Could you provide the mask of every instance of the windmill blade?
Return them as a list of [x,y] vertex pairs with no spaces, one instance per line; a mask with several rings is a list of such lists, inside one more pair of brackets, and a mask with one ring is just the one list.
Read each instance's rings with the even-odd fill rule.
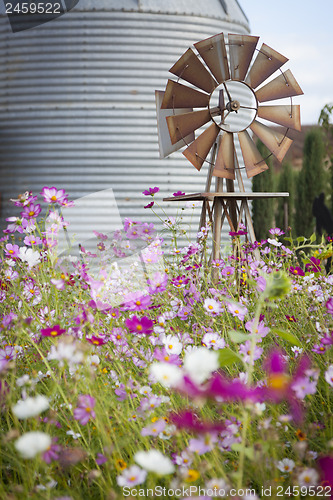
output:
[[258,106],[257,116],[264,119],[297,131],[301,131],[300,114],[300,105],[275,105],[271,106]]
[[269,127],[255,120],[250,126],[251,129],[254,133],[266,146],[278,160],[281,163],[284,157],[291,145],[293,141],[289,138],[282,134],[273,130]]
[[233,139],[233,133],[225,132],[222,137],[220,141],[218,152],[213,173],[214,176],[233,180],[235,179],[235,151]]
[[268,169],[268,167],[246,129],[245,131],[239,132],[238,135],[240,145],[242,152],[246,170],[247,177],[250,178]]
[[267,45],[263,43],[245,81],[248,85],[254,89],[256,88],[284,64],[289,60],[287,58]]
[[258,101],[261,102],[299,95],[303,94],[303,92],[290,70],[288,70],[276,78],[259,89],[255,93]]
[[194,165],[199,172],[206,158],[218,135],[221,129],[214,123],[212,123],[188,148],[183,151],[183,155]]
[[[170,110],[161,110],[161,104],[163,100],[164,95],[164,91],[155,91],[156,107],[157,116],[158,132],[159,147],[160,157],[164,158],[173,152],[179,149],[184,146],[184,140],[177,142],[172,146],[170,136],[168,129],[166,118],[170,113]],[[182,108],[174,110],[174,114],[183,114],[194,110],[191,108]],[[185,143],[190,143],[195,140],[194,132],[185,137]]]
[[212,76],[198,58],[190,47],[181,57],[169,71],[172,73],[205,91],[211,93],[218,84],[217,83]]
[[203,59],[219,84],[226,80],[230,79],[230,76],[227,55],[223,33],[222,33],[196,43],[194,45]]
[[161,107],[163,109],[185,108],[188,107],[192,108],[203,107],[207,107],[209,104],[209,100],[210,96],[208,95],[174,81],[168,80],[165,92],[163,101]]
[[254,53],[259,37],[244,35],[232,34],[228,34],[231,78],[240,81],[244,80]]
[[185,138],[189,134],[199,128],[206,123],[211,120],[211,116],[209,110],[204,110],[196,111],[188,113],[176,115],[169,116],[166,118],[170,136],[171,142],[173,144],[180,140]]

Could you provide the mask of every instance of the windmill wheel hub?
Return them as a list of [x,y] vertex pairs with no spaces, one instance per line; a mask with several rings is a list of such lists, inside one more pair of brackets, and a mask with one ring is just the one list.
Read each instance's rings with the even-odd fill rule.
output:
[[238,111],[240,107],[240,102],[236,100],[233,101],[229,103],[228,103],[230,107],[231,111]]
[[258,103],[254,92],[246,83],[235,80],[228,80],[217,86],[210,95],[209,108],[212,120],[224,131],[233,132],[237,133],[249,127],[255,119],[257,115]]

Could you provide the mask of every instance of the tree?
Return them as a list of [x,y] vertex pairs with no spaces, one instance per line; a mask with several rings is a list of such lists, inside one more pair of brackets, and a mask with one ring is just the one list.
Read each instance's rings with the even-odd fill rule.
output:
[[297,177],[296,209],[295,220],[295,227],[296,235],[308,237],[314,232],[315,224],[312,212],[312,207],[314,199],[324,190],[324,173],[323,164],[325,151],[322,130],[318,129],[312,129],[306,134],[305,139],[303,153],[303,166]]
[[[274,220],[274,200],[270,197],[265,199],[257,199],[253,200],[252,205],[253,222],[256,238],[259,241],[267,237],[268,235],[268,230],[273,226]],[[258,149],[265,160],[266,157],[266,162],[269,168],[265,171],[253,177],[252,186],[253,192],[270,192],[274,191],[273,186],[273,164],[272,157],[270,156],[270,151],[266,148],[260,140],[257,144]]]
[[331,210],[333,213],[333,144],[333,125],[331,122],[333,111],[333,104],[331,103],[325,105],[322,109],[319,116],[318,123],[322,128],[324,132],[326,153],[327,153],[327,162],[330,169],[330,179],[328,183],[330,187],[328,194],[331,200]]
[[[277,206],[277,210],[275,216],[275,220],[276,226],[285,230],[287,229],[286,225],[292,228],[294,227],[294,215],[295,195],[295,191],[294,172],[291,164],[289,162],[281,164],[282,166],[278,181],[278,186],[277,190],[280,192],[289,192],[289,198],[278,198]],[[285,220],[285,206],[287,207],[287,211],[288,221]]]

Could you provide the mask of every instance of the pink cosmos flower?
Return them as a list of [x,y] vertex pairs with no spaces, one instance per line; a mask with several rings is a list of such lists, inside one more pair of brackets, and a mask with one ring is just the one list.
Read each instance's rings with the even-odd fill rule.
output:
[[67,196],[64,189],[62,189],[58,190],[57,188],[53,187],[48,187],[44,186],[40,194],[44,197],[44,201],[47,203],[57,203],[63,206],[64,202],[67,202]]
[[[244,362],[248,363],[252,362],[252,364],[262,356],[263,350],[261,347],[255,346],[254,347],[253,353],[251,357],[251,341],[246,341],[245,344],[241,344],[239,348],[239,352],[242,354]],[[251,358],[252,356],[252,360],[251,362]]]
[[19,246],[15,244],[8,243],[7,245],[6,243],[5,250],[6,256],[12,258],[17,258],[19,254]]
[[277,228],[271,228],[269,231],[270,234],[273,235],[277,236],[281,236],[285,234],[280,228],[276,227]]
[[156,272],[153,277],[147,280],[148,286],[149,284],[149,288],[148,290],[150,294],[159,293],[160,293],[166,290],[168,281],[168,275],[165,273]]
[[134,293],[130,293],[124,298],[124,302],[122,305],[122,309],[125,310],[136,311],[140,311],[148,308],[148,307],[151,303],[151,297],[148,295],[144,295],[140,292],[132,292]]
[[222,276],[226,277],[229,276],[233,275],[235,271],[235,268],[231,266],[226,266],[221,272]]
[[38,204],[34,205],[36,204],[31,203],[29,206],[25,206],[23,211],[20,214],[22,217],[28,219],[35,218],[40,214],[41,210],[41,206]]
[[180,191],[176,191],[178,192],[173,193],[173,196],[177,197],[175,196],[180,196],[185,195],[185,192]]
[[125,324],[128,329],[133,333],[149,335],[153,332],[153,321],[144,315],[141,319],[136,316],[132,316],[132,318],[128,318],[125,320]]
[[74,413],[74,419],[79,421],[80,425],[86,425],[90,419],[96,417],[95,411],[93,409],[96,403],[95,399],[89,395],[80,395],[78,399],[78,406],[74,410],[73,415]]
[[37,236],[29,235],[25,237],[24,240],[25,245],[29,246],[38,245],[42,243],[42,239]]
[[226,303],[228,311],[232,314],[232,316],[236,317],[240,320],[243,321],[245,316],[246,315],[248,311],[246,307],[241,305],[242,304],[230,303]]
[[155,422],[147,426],[142,428],[141,433],[142,436],[158,436],[165,429],[166,425],[166,421],[164,419],[160,419]]
[[55,325],[49,328],[41,329],[41,335],[44,337],[56,337],[61,335],[67,331],[65,329],[61,329],[59,325]]
[[159,192],[160,189],[157,187],[153,187],[155,188],[150,188],[147,190],[143,191],[143,194],[146,196],[153,196],[158,192]]
[[154,201],[151,202],[145,206],[144,207],[145,209],[150,208],[152,208],[154,205]]
[[42,458],[46,464],[50,464],[53,460],[54,461],[58,460],[61,450],[61,446],[57,444],[58,437],[54,437],[52,440],[52,443],[50,447],[43,453]]

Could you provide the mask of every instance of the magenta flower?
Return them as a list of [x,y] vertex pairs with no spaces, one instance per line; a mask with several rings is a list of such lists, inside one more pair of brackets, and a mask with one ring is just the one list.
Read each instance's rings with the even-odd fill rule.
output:
[[41,210],[41,206],[38,204],[34,205],[36,204],[31,203],[29,206],[25,206],[23,211],[20,214],[22,217],[28,219],[35,218],[40,214]]
[[143,194],[146,196],[153,196],[158,192],[159,192],[160,189],[157,187],[153,187],[155,188],[150,188],[147,190],[143,191]]
[[144,207],[145,209],[150,208],[152,208],[154,205],[154,201],[151,202],[145,206]]
[[305,274],[303,270],[298,266],[294,267],[292,266],[289,268],[289,272],[294,275],[299,276],[305,276]]
[[321,484],[325,487],[327,488],[327,486],[333,489],[333,456],[325,456],[318,459],[319,466],[321,471],[322,480]]
[[314,258],[316,257],[311,257],[309,260],[311,261],[305,265],[306,271],[308,272],[312,272],[316,273],[321,271],[321,268],[320,263],[321,263],[320,259]]
[[44,197],[44,201],[47,203],[57,203],[61,205],[62,205],[67,202],[67,196],[64,189],[62,189],[58,190],[57,188],[53,187],[48,187],[44,186],[40,194]]
[[333,299],[332,297],[328,299],[325,305],[328,313],[332,316],[333,316]]
[[296,318],[294,317],[296,316],[285,315],[286,319],[290,322],[297,322]]
[[55,325],[49,328],[41,329],[41,335],[44,337],[56,337],[61,335],[67,331],[65,329],[61,329],[59,325]]
[[86,425],[90,419],[96,417],[95,411],[93,409],[96,403],[95,399],[89,395],[80,395],[78,399],[78,406],[74,410],[73,415],[74,413],[74,419],[79,421],[80,425]]
[[107,343],[109,341],[103,336],[94,336],[94,335],[90,337],[86,337],[86,340],[90,343],[97,346],[103,345]]
[[180,191],[176,191],[178,192],[173,193],[173,196],[177,197],[175,196],[180,196],[185,195],[185,192]]
[[231,237],[238,236],[246,235],[247,233],[247,231],[243,229],[241,229],[237,231],[230,231],[229,234]]
[[149,335],[153,332],[153,321],[147,317],[145,316],[141,318],[139,318],[136,316],[132,316],[132,318],[128,318],[125,320],[125,324],[128,329],[133,333]]
[[220,432],[225,429],[225,425],[221,423],[208,421],[202,421],[190,410],[186,410],[179,413],[173,413],[169,414],[169,419],[177,428],[181,429],[185,429],[199,433],[203,433]]

